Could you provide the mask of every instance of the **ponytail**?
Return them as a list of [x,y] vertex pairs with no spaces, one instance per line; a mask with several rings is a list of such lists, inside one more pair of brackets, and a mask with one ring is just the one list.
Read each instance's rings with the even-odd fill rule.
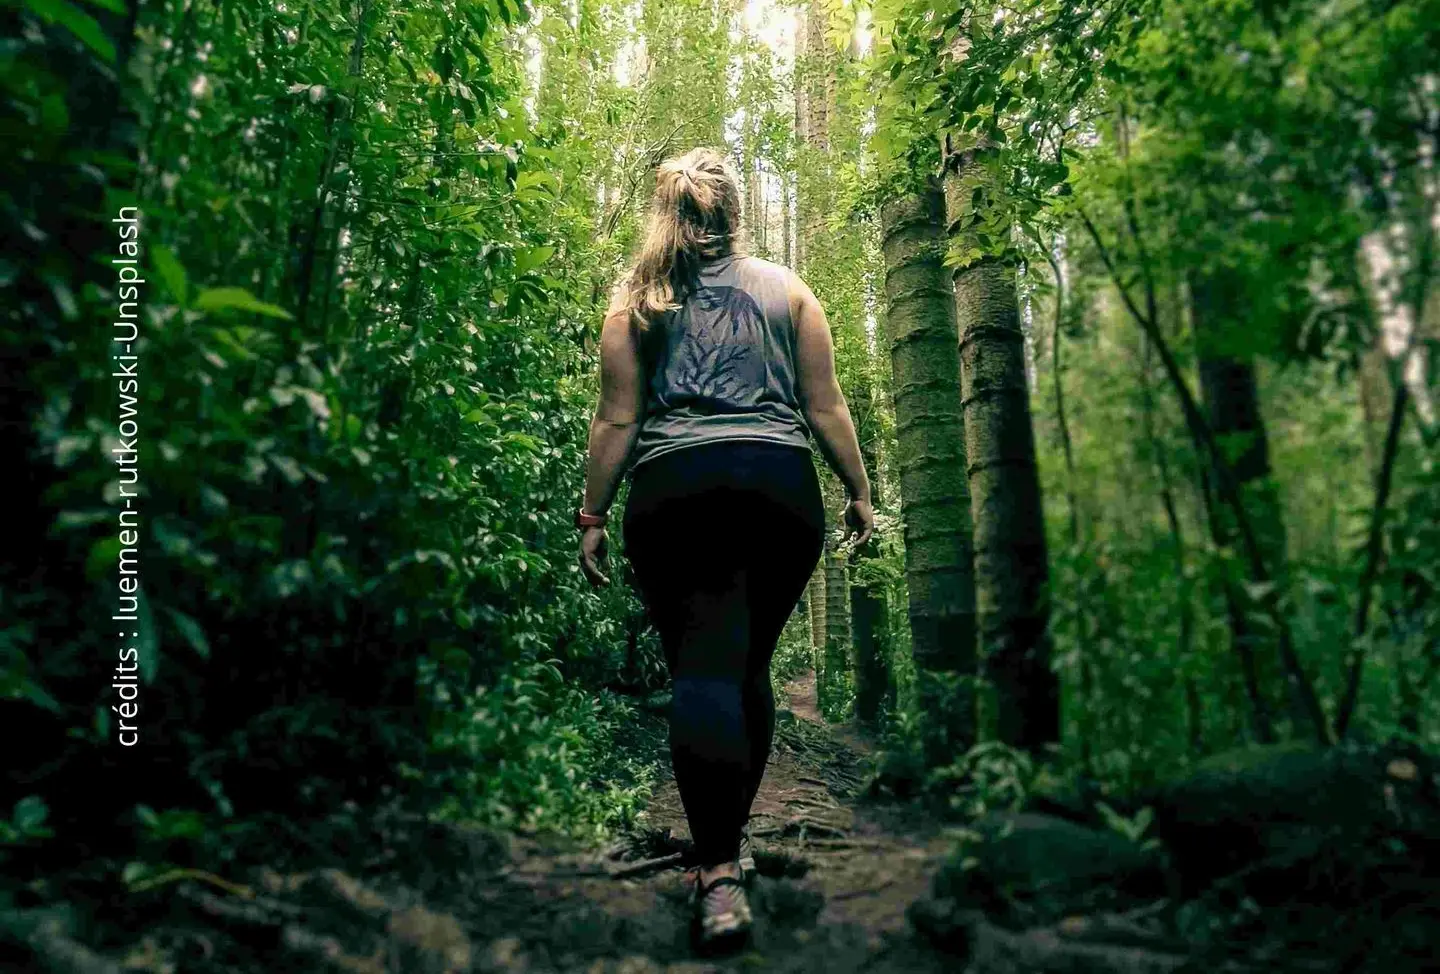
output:
[[685,285],[697,276],[700,261],[736,252],[739,229],[740,200],[738,180],[723,156],[711,148],[697,148],[679,157],[669,159],[660,165],[645,235],[639,254],[623,285],[628,308],[644,327],[662,314],[677,307],[677,299]]

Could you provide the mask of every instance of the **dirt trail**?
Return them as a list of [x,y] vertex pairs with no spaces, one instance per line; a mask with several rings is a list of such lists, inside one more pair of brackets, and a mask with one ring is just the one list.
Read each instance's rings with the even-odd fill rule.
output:
[[152,926],[141,945],[130,950],[123,970],[164,972],[343,971],[349,974],[460,974],[466,972],[622,974],[696,974],[757,968],[782,972],[934,972],[958,970],[959,959],[937,953],[913,933],[904,912],[923,893],[949,845],[938,827],[900,804],[858,803],[856,796],[874,747],[855,729],[825,725],[816,712],[813,672],[790,684],[778,721],[776,741],[750,821],[760,875],[750,893],[756,925],[749,945],[725,956],[698,958],[689,941],[688,895],[694,878],[678,861],[690,838],[679,795],[667,766],[637,827],[605,851],[558,847],[554,841],[415,825],[409,840],[387,829],[379,857],[393,864],[355,877],[337,870],[262,876],[251,898],[232,897],[197,883],[173,892],[185,909]]
[[[749,947],[726,957],[697,958],[686,940],[689,917],[686,898],[694,874],[675,865],[632,878],[558,877],[543,867],[550,854],[536,847],[533,870],[524,867],[538,899],[584,910],[587,902],[617,922],[613,956],[566,959],[561,937],[537,945],[517,936],[502,943],[503,962],[479,969],[498,971],[582,971],[588,974],[679,974],[759,968],[789,972],[915,972],[955,970],[957,960],[941,956],[913,937],[904,910],[929,887],[930,877],[950,846],[938,829],[901,806],[859,805],[855,797],[874,747],[852,728],[824,724],[816,709],[813,671],[788,685],[789,710],[780,714],[775,746],[752,812],[750,824],[760,876],[750,897],[757,921]],[[656,856],[689,843],[689,830],[673,777],[658,783],[642,820]]]

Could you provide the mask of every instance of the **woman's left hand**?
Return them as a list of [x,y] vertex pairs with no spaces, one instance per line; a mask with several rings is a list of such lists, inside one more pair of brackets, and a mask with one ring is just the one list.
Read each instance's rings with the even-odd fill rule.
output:
[[606,559],[608,548],[607,534],[604,527],[590,527],[583,530],[580,539],[580,550],[579,554],[582,571],[593,586],[598,587],[609,585],[609,579],[601,570],[600,566]]

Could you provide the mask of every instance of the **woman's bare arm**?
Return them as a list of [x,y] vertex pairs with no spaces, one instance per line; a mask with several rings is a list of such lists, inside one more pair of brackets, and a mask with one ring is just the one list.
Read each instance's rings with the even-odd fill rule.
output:
[[617,303],[612,304],[603,322],[600,343],[601,372],[599,401],[590,427],[587,456],[586,485],[583,508],[587,513],[604,514],[616,495],[619,480],[638,435],[643,409],[640,350],[637,337],[630,323],[629,313]]
[[846,401],[835,374],[833,347],[829,326],[823,309],[811,290],[797,275],[791,275],[791,308],[797,339],[799,396],[804,414],[828,463],[844,483],[851,500],[870,505],[870,486],[861,455],[857,436]]

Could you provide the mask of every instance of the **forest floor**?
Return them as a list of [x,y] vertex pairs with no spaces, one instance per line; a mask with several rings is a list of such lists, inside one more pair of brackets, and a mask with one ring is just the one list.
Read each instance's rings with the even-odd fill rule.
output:
[[[877,750],[857,728],[824,723],[816,711],[814,676],[808,673],[785,688],[773,750],[750,821],[759,875],[750,895],[756,923],[750,941],[721,956],[699,956],[691,943],[691,845],[680,796],[670,776],[665,716],[641,706],[615,745],[618,753],[657,770],[646,807],[607,847],[559,837],[444,824],[403,810],[343,810],[330,822],[274,821],[274,840],[290,852],[245,861],[275,864],[219,874],[180,868],[136,886],[118,901],[66,883],[69,903],[14,913],[0,948],[0,968],[59,974],[694,974],[759,969],[794,974],[977,972],[1023,974],[1040,971],[1175,974],[1182,970],[1248,974],[1398,974],[1436,969],[1440,907],[1440,763],[1412,750],[1273,748],[1198,769],[1156,800],[1160,848],[1081,821],[1063,809],[1009,812],[968,824],[994,832],[959,859],[956,830],[912,804],[863,796]],[[109,917],[103,928],[87,922],[79,905]]]
[[790,683],[778,716],[776,741],[750,821],[759,874],[749,893],[756,922],[749,942],[720,956],[701,957],[691,945],[689,897],[695,875],[682,860],[689,849],[688,827],[669,766],[662,719],[652,714],[640,737],[660,768],[650,801],[635,826],[603,850],[547,838],[476,831],[410,820],[378,826],[374,845],[348,858],[354,865],[287,874],[264,869],[243,889],[202,882],[174,883],[143,939],[106,951],[119,965],[95,955],[79,966],[55,956],[53,967],[90,974],[285,971],[360,974],[459,974],[465,972],[624,974],[691,974],[759,968],[781,972],[936,972],[958,969],[958,960],[938,952],[912,930],[905,908],[926,893],[932,876],[952,844],[941,826],[902,804],[856,798],[875,749],[855,728],[825,724],[816,711],[814,673]]

